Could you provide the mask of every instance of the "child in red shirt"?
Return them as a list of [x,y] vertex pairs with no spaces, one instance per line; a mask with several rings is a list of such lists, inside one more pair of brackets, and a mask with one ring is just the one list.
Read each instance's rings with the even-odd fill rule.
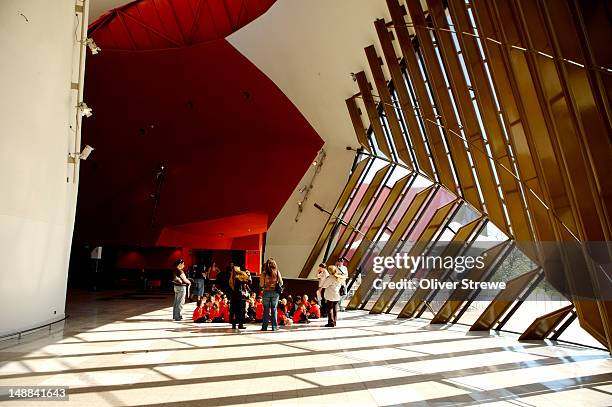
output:
[[260,298],[259,296],[255,305],[255,318],[256,322],[262,322],[264,309],[261,296]]
[[321,317],[320,312],[320,308],[318,304],[316,299],[312,299],[311,302],[310,308],[308,312],[308,318],[311,319],[318,319]]
[[208,316],[209,316],[213,308],[211,298],[207,299],[205,304],[203,308],[204,308],[204,313]]
[[300,304],[296,310],[293,315],[293,322],[296,323],[309,323],[308,316],[307,318],[306,308],[304,304]]
[[292,320],[288,317],[286,313],[285,305],[282,301],[278,306],[277,310],[278,320],[279,325],[288,326],[292,325]]
[[219,313],[222,319],[221,323],[222,322],[229,322],[229,307],[225,301],[224,300],[221,304],[221,305],[219,308]]
[[224,322],[224,320],[222,314],[221,315],[219,304],[215,302],[213,305],[213,309],[211,312],[210,317],[210,321],[215,323]]
[[196,323],[202,323],[207,321],[208,317],[202,304],[202,300],[198,300],[197,302],[197,306],[193,313],[192,318],[193,322]]

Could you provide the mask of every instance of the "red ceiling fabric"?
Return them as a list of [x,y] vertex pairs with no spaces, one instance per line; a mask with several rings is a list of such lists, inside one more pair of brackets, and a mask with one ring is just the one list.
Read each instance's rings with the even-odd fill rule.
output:
[[146,50],[184,47],[223,38],[236,31],[266,12],[276,0],[137,0],[128,4],[109,11],[89,25],[89,34],[103,50]]
[[[281,90],[261,71],[223,38],[189,47],[148,52],[105,51],[87,58],[85,100],[94,110],[94,115],[83,122],[83,142],[97,148],[88,160],[82,163],[75,234],[75,241],[83,244],[118,245],[193,245],[195,241],[214,249],[214,237],[219,236],[221,246],[233,245],[227,238],[236,239],[266,230],[288,199],[323,144],[321,138]],[[163,164],[164,172],[160,182],[159,172]]]

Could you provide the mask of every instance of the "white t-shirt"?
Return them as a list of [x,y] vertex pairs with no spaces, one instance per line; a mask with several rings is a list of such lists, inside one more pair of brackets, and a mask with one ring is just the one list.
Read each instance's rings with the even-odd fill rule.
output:
[[322,288],[323,281],[329,276],[329,272],[325,269],[323,269],[318,272],[317,277],[319,281],[318,287],[321,288]]
[[345,279],[341,277],[339,281],[335,276],[330,275],[322,282],[322,288],[325,288],[324,298],[328,301],[338,301],[342,298],[339,293],[340,286],[344,283]]

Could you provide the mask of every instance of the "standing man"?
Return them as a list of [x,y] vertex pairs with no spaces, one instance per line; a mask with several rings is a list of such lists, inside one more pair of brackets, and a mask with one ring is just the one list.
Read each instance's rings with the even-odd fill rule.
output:
[[186,288],[190,286],[191,282],[187,278],[184,272],[185,263],[182,258],[175,261],[175,269],[173,273],[173,278],[172,282],[174,286],[175,295],[173,309],[173,320],[178,321],[182,320],[182,311],[185,300]]
[[[343,256],[336,261],[336,267],[338,272],[338,276],[340,276],[343,280],[342,286],[343,286],[344,294],[340,295],[340,299],[338,302],[339,311],[343,311],[345,310],[342,304],[348,293],[347,290],[346,280],[347,281],[349,275],[348,270],[344,263],[346,259]],[[343,292],[341,287],[340,292]]]

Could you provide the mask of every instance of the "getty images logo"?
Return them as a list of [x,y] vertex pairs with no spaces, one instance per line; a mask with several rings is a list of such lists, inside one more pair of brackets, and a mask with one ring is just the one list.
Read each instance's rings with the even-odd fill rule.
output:
[[411,256],[406,253],[401,254],[399,253],[394,256],[375,256],[373,260],[373,271],[378,274],[382,273],[386,269],[409,269],[413,274],[418,270],[422,268],[429,269],[452,269],[458,273],[462,273],[466,270],[474,268],[481,269],[485,267],[484,259],[486,254],[482,256],[426,256],[422,255],[416,256]]

